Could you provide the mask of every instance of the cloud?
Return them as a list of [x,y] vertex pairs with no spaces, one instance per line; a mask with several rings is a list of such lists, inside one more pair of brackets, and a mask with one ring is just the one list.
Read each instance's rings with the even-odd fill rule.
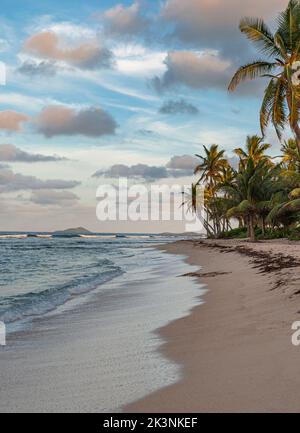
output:
[[185,114],[194,115],[199,113],[199,112],[198,108],[190,103],[189,103],[183,99],[179,99],[181,100],[171,100],[165,101],[161,108],[160,108],[159,112],[163,114],[174,114],[172,115],[181,114]]
[[10,168],[0,168],[0,193],[7,192],[19,191],[24,190],[31,190],[54,189],[66,189],[73,188],[79,185],[81,182],[74,181],[70,181],[57,179],[51,180],[42,180],[34,176],[23,175],[23,174],[13,172]]
[[43,76],[43,77],[47,76],[50,77],[55,75],[57,71],[57,67],[54,62],[44,61],[39,62],[31,61],[25,61],[17,70],[17,72],[30,77]]
[[80,110],[76,110],[68,107],[51,105],[44,108],[36,119],[37,131],[50,138],[59,135],[84,135],[90,137],[99,137],[105,135],[110,135],[114,134],[117,127],[117,124],[111,115],[100,108],[95,107],[85,108]]
[[112,66],[113,56],[110,50],[100,45],[99,41],[95,39],[91,39],[75,46],[66,45],[65,41],[54,32],[52,31],[44,31],[39,33],[35,34],[25,41],[24,48],[25,51],[37,57],[54,61],[61,61],[73,66],[83,69],[110,68]]
[[65,207],[68,206],[72,206],[78,202],[79,198],[77,195],[71,192],[67,191],[41,190],[43,191],[34,191],[31,196],[30,199],[33,203],[47,206],[49,205],[53,205]]
[[247,43],[240,33],[238,28],[241,17],[246,16],[262,17],[265,19],[271,19],[284,9],[287,4],[287,0],[266,0],[262,1],[258,0],[194,0],[167,0],[162,8],[161,15],[162,19],[173,26],[172,36],[184,43],[189,43],[202,48],[212,48],[220,50],[224,55],[232,55],[237,59],[244,55],[248,55],[249,51]]
[[22,127],[22,123],[28,121],[29,117],[22,113],[21,113],[14,111],[7,110],[5,111],[0,111],[0,130],[2,129],[8,131],[14,132],[18,132],[21,131]]
[[154,179],[168,178],[168,173],[165,167],[150,166],[145,164],[138,164],[131,166],[120,164],[116,164],[118,165],[114,165],[107,170],[99,170],[95,173],[94,173],[93,177],[100,177],[104,176],[105,177],[116,178],[120,177],[137,178],[141,178],[149,180]]
[[154,134],[154,131],[147,129],[139,129],[137,132],[142,135],[145,136],[150,136]]
[[56,156],[50,156],[38,154],[34,154],[23,151],[14,145],[10,144],[0,144],[0,161],[11,162],[26,162],[30,163],[37,162],[47,162],[64,160],[65,158],[60,157]]
[[146,31],[144,30],[149,26],[149,21],[141,13],[141,6],[139,2],[134,2],[133,4],[127,7],[121,4],[119,4],[108,10],[103,14],[104,20],[105,30],[109,35],[118,36],[132,35],[139,34]]
[[198,159],[196,157],[189,155],[180,155],[182,156],[174,155],[166,165],[166,167],[170,169],[181,170],[189,170],[192,172],[198,163]]
[[145,77],[149,78],[156,74],[160,74],[164,72],[166,68],[164,63],[167,53],[165,50],[154,50],[148,47],[135,43],[137,42],[131,43],[122,41],[114,44],[114,48],[112,48],[115,58],[116,70],[120,73],[132,77]]
[[165,61],[167,68],[167,70],[162,77],[156,77],[151,81],[156,90],[160,92],[172,87],[180,85],[184,85],[192,88],[225,87],[231,76],[231,63],[228,61],[221,58],[216,52],[206,51],[198,53],[189,51],[175,51],[169,53]]
[[150,166],[146,164],[138,164],[130,166],[123,164],[117,164],[112,166],[106,170],[101,169],[94,173],[92,177],[98,178],[101,177],[117,178],[122,177],[143,179],[147,181],[153,181],[166,178],[189,176],[193,174],[193,171],[197,163],[197,158],[187,155],[183,155],[181,156],[175,156],[164,166]]

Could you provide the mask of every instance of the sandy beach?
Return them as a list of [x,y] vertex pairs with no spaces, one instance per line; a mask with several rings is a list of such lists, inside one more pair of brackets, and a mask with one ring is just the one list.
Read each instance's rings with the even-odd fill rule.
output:
[[[165,356],[183,365],[183,377],[179,382],[156,392],[124,408],[128,412],[300,412],[300,347],[293,346],[291,342],[292,331],[291,324],[300,319],[300,247],[299,243],[284,241],[259,242],[254,244],[235,240],[236,241],[180,241],[164,247],[168,253],[185,254],[187,262],[199,267],[199,271],[191,275],[199,276],[201,282],[207,284],[209,289],[204,298],[205,304],[194,307],[191,315],[178,320],[160,329],[159,333],[166,341],[161,350]],[[181,276],[183,285],[185,276]]]

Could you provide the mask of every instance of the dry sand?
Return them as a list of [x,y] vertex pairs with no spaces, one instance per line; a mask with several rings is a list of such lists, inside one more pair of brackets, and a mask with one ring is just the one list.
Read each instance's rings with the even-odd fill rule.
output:
[[[201,267],[199,271],[201,282],[207,283],[209,290],[204,297],[205,304],[196,307],[189,316],[171,323],[158,331],[167,340],[162,349],[164,355],[184,365],[184,374],[180,382],[158,391],[124,408],[128,412],[300,412],[300,347],[293,346],[291,342],[292,331],[291,326],[294,321],[300,320],[300,268],[300,244],[279,241],[250,244],[246,242],[234,241],[180,241],[164,247],[169,253],[185,254],[189,263]],[[183,286],[185,277],[181,277]]]

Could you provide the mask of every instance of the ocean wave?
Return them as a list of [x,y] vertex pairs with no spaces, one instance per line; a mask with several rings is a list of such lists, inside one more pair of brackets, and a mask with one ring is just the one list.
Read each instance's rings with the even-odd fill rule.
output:
[[88,239],[105,238],[103,239],[110,238],[116,238],[116,235],[79,235],[80,238]]
[[13,234],[9,235],[11,234],[8,234],[4,235],[0,235],[0,240],[1,238],[6,239],[24,239],[28,237],[28,235],[26,234],[18,234],[20,235]]
[[0,240],[1,238],[6,239],[21,239],[34,238],[49,239],[53,237],[52,235],[48,234],[0,234]]
[[0,303],[0,320],[6,323],[15,322],[24,319],[49,313],[73,298],[73,297],[83,295],[96,289],[103,284],[122,274],[124,272],[118,266],[113,269],[109,270],[103,272],[96,277],[79,279],[63,285],[61,286],[50,288],[40,292],[31,292],[20,295],[1,298]]

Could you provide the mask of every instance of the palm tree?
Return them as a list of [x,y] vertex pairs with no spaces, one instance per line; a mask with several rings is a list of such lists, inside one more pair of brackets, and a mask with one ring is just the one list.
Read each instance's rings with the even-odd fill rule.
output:
[[[216,237],[217,233],[216,232],[215,216],[212,211],[210,206],[211,200],[214,195],[213,189],[209,186],[204,188],[204,197],[202,195],[202,191],[199,190],[199,183],[192,183],[191,187],[188,191],[183,193],[183,200],[180,206],[186,206],[188,212],[192,212],[197,215],[207,233],[208,238]],[[203,205],[205,213],[201,213]],[[204,199],[204,204],[202,201],[203,197]]]
[[[227,215],[229,218],[234,217],[238,219],[243,218],[246,222],[248,230],[248,235],[251,241],[255,241],[255,223],[258,218],[264,217],[265,218],[267,214],[266,209],[268,205],[268,201],[272,198],[277,184],[274,180],[278,169],[273,167],[264,159],[255,164],[252,158],[249,158],[245,164],[241,166],[239,171],[236,176],[235,180],[230,184],[225,184],[222,189],[227,193],[231,200],[236,204],[228,210]],[[263,221],[263,230],[264,228],[264,219]]]
[[300,188],[296,188],[287,194],[283,191],[277,194],[274,198],[273,206],[269,213],[267,217],[267,221],[273,224],[278,226],[282,225],[286,229],[290,228],[294,225],[299,224],[300,210]]
[[204,223],[206,229],[209,237],[217,237],[223,229],[225,221],[223,217],[224,213],[222,209],[222,203],[219,197],[217,197],[218,187],[224,175],[230,176],[229,168],[229,164],[225,156],[225,150],[219,150],[218,145],[214,144],[208,148],[203,145],[204,152],[204,156],[196,155],[201,161],[199,165],[195,168],[195,174],[200,173],[202,174],[196,184],[197,186],[201,183],[205,184],[204,195],[204,207],[206,215]]
[[194,173],[202,173],[198,181],[198,184],[202,182],[214,186],[217,182],[221,174],[223,169],[228,166],[228,160],[224,157],[225,151],[219,149],[218,145],[212,144],[209,149],[205,146],[203,146],[205,155],[203,156],[197,154],[196,156],[201,159],[201,163],[196,167]]
[[290,127],[294,134],[300,150],[299,103],[300,89],[298,75],[299,75],[300,43],[300,5],[299,0],[290,0],[286,10],[281,13],[277,20],[277,32],[273,34],[263,20],[258,18],[243,18],[240,23],[240,29],[243,34],[258,47],[260,52],[268,57],[268,60],[258,59],[239,68],[233,77],[229,85],[229,91],[234,91],[237,86],[243,81],[248,79],[252,80],[261,77],[269,77],[270,80],[264,94],[260,112],[260,121],[262,133],[265,136],[265,131],[269,123],[272,122],[274,126],[279,139],[281,139],[283,130],[287,122],[289,122]]
[[253,135],[255,136],[247,136],[246,143],[246,149],[238,148],[234,150],[235,154],[240,158],[240,164],[245,165],[250,157],[256,165],[261,159],[270,160],[269,156],[265,155],[265,152],[272,146],[267,143],[263,143],[263,138]]
[[287,172],[292,172],[300,174],[300,149],[298,148],[296,140],[292,139],[290,139],[284,142],[281,148],[282,156],[282,165],[283,169]]

